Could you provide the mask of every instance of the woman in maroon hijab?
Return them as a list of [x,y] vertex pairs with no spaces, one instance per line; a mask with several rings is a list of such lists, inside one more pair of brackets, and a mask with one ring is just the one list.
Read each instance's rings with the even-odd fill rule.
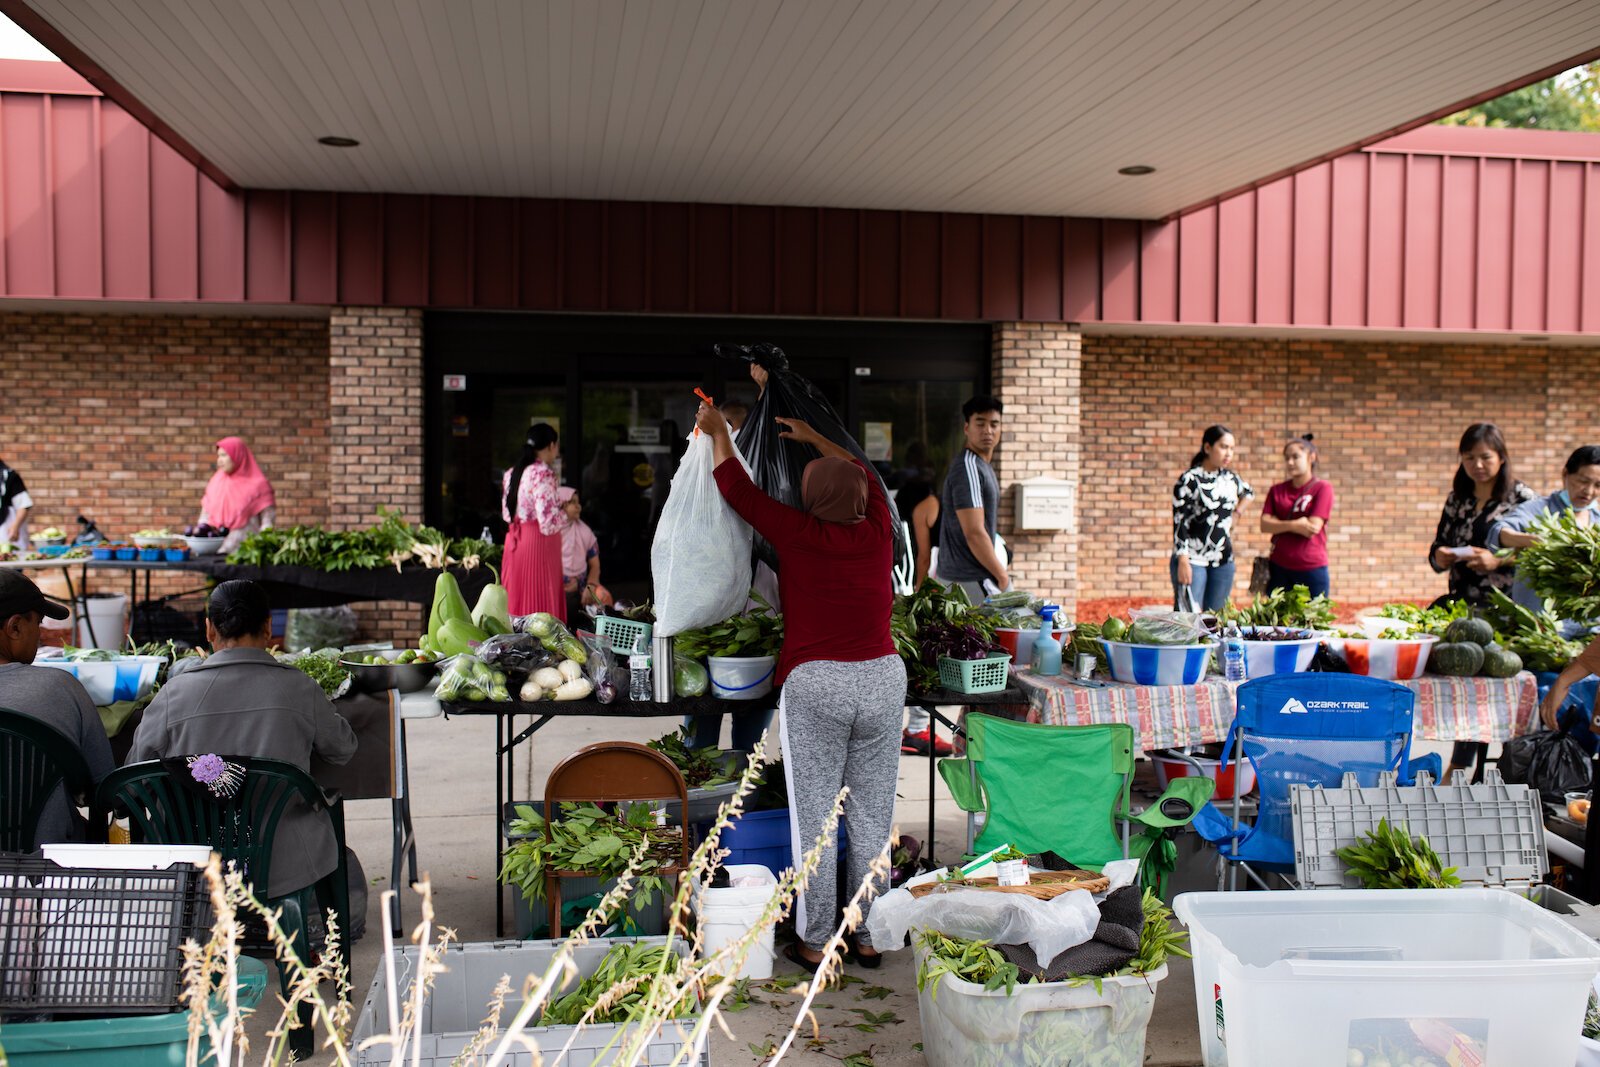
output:
[[[868,876],[870,863],[887,849],[892,826],[906,676],[890,636],[892,545],[890,508],[877,482],[855,458],[802,421],[780,418],[783,438],[813,447],[820,455],[805,468],[801,484],[803,511],[777,502],[756,487],[735,455],[727,421],[719,411],[703,403],[696,424],[713,438],[716,480],[724,499],[777,550],[785,635],[775,679],[781,687],[778,718],[790,799],[791,832],[796,859],[819,839],[825,816],[842,786],[850,787],[843,814],[849,838],[848,883],[856,886]],[[802,944],[789,946],[785,953],[801,967],[814,971],[834,927],[836,870],[830,849],[794,910]],[[882,960],[863,935],[852,950],[857,963],[876,968]],[[879,877],[876,892],[887,891],[887,879]]]

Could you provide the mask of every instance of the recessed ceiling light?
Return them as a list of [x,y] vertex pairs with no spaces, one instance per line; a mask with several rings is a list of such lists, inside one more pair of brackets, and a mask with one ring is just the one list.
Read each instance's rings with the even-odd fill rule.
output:
[[1141,176],[1150,174],[1155,171],[1155,167],[1148,165],[1130,165],[1118,169],[1119,174],[1127,176]]
[[326,146],[344,148],[349,148],[358,146],[360,142],[353,138],[334,135],[328,135],[317,138],[318,143]]

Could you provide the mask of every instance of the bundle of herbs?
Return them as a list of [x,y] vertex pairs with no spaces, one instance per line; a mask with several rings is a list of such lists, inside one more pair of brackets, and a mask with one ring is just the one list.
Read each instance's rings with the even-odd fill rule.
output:
[[673,762],[691,789],[711,788],[737,781],[736,755],[721,750],[714,746],[699,748],[690,746],[693,735],[689,728],[682,727],[677,731],[648,742],[647,747],[661,753]]
[[1256,597],[1248,606],[1238,607],[1230,602],[1219,614],[1222,624],[1235,623],[1241,627],[1278,627],[1323,630],[1331,628],[1335,621],[1334,604],[1325,596],[1311,597],[1307,586],[1296,585]]
[[676,826],[657,826],[650,806],[635,803],[613,813],[592,804],[560,803],[559,816],[549,824],[549,840],[545,840],[546,820],[532,807],[518,804],[509,830],[516,839],[508,848],[498,880],[517,888],[530,905],[545,898],[546,871],[585,872],[601,879],[616,878],[628,871],[642,848],[629,903],[635,910],[650,904],[656,892],[666,891],[666,879],[658,872],[679,860],[683,829]]
[[1600,525],[1579,523],[1575,514],[1545,516],[1527,531],[1537,539],[1517,553],[1517,572],[1519,579],[1548,601],[1555,616],[1562,619],[1585,621],[1600,618]]
[[1380,819],[1378,826],[1365,834],[1362,842],[1336,850],[1336,857],[1350,865],[1348,874],[1358,879],[1366,889],[1453,888],[1461,885],[1454,868],[1446,868],[1425,837],[1412,838],[1406,825],[1391,826],[1386,819]]
[[758,594],[752,593],[752,598],[759,605],[757,609],[737,615],[711,626],[685,631],[675,636],[673,648],[676,656],[697,660],[709,657],[745,657],[776,656],[781,648],[784,630],[783,618]]
[[1473,616],[1470,606],[1463,600],[1458,600],[1445,605],[1426,608],[1403,602],[1385,604],[1377,612],[1378,617],[1393,619],[1412,624],[1411,634],[1421,633],[1443,638],[1453,622]]
[[[607,1006],[596,1012],[589,1021],[591,1025],[625,1023],[645,1018],[656,984],[669,984],[674,965],[667,945],[636,942],[617,944],[609,950],[593,974],[582,980],[575,989],[546,1005],[539,1022],[539,1026],[576,1025],[603,1001]],[[698,1006],[685,999],[673,1017],[692,1015]]]
[[974,660],[1000,648],[994,642],[994,632],[998,619],[994,613],[975,609],[959,585],[945,586],[928,578],[912,595],[897,597],[891,618],[891,634],[897,652],[904,661],[910,688],[926,692],[940,689],[937,664],[939,654]]
[[380,510],[378,524],[363,530],[336,532],[316,526],[300,525],[265,529],[247,536],[227,559],[229,563],[253,566],[299,566],[332,572],[399,566],[413,558],[436,570],[452,563],[498,565],[502,550],[493,543],[474,538],[453,539],[433,528],[406,522],[398,511]]
[[1560,672],[1582,651],[1582,643],[1562,638],[1560,623],[1547,601],[1540,612],[1535,612],[1517,603],[1499,590],[1493,590],[1485,614],[1500,636],[1503,647],[1519,656],[1527,669],[1538,672]]

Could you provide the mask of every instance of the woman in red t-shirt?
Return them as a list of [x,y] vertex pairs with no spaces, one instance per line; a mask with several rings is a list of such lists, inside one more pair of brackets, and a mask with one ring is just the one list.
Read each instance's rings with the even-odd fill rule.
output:
[[1334,492],[1330,483],[1315,476],[1319,455],[1311,433],[1287,442],[1283,450],[1288,480],[1273,485],[1266,496],[1260,521],[1260,531],[1272,535],[1269,592],[1298,585],[1305,585],[1313,596],[1329,594],[1329,578],[1326,527],[1334,506]]
[[[806,465],[800,487],[804,510],[781,504],[756,487],[736,457],[725,417],[704,403],[697,413],[697,426],[712,437],[716,481],[725,500],[777,551],[785,632],[775,680],[780,684],[779,723],[790,802],[791,837],[796,861],[814,846],[842,785],[850,787],[843,816],[849,839],[846,875],[853,886],[869,877],[871,863],[888,848],[893,820],[906,675],[891,638],[893,542],[889,506],[882,489],[862,463],[802,421],[778,417],[783,438],[813,447],[822,456]],[[836,859],[829,848],[793,910],[801,943],[788,946],[784,954],[803,968],[814,972],[833,932],[836,909]],[[863,929],[851,951],[856,961],[869,969],[882,963]],[[877,876],[875,891],[888,891],[887,877]]]

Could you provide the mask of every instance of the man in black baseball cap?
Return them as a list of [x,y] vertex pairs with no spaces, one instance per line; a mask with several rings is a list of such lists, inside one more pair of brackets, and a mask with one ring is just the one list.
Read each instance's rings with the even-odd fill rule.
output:
[[[39,645],[41,618],[66,619],[70,613],[67,606],[44,596],[35,583],[17,570],[0,569],[0,707],[38,720],[56,729],[82,753],[91,776],[97,784],[114,766],[107,736],[98,712],[88,694],[76,677],[64,670],[33,665]],[[32,844],[84,840],[85,824],[60,784],[41,812]]]

